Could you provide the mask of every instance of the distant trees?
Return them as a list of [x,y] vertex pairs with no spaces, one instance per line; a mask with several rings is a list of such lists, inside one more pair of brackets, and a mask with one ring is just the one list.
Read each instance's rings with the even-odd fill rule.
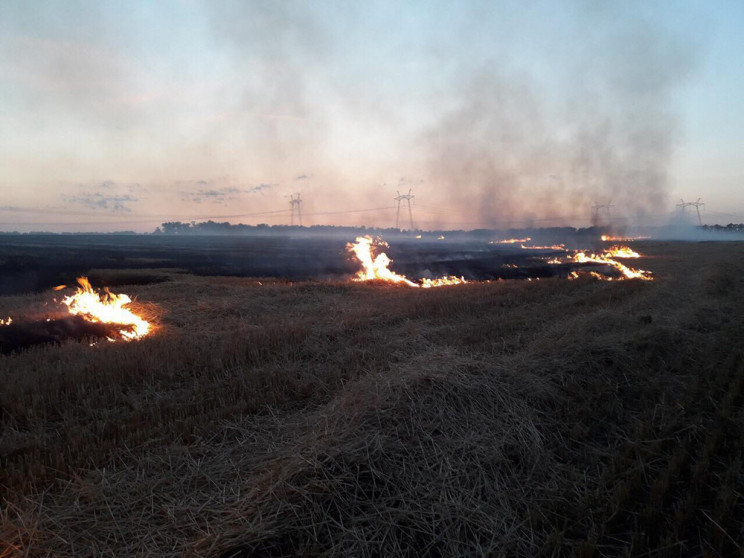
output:
[[740,233],[744,232],[744,223],[735,224],[730,222],[727,226],[717,225],[703,225],[701,228],[704,230],[720,232],[735,232]]

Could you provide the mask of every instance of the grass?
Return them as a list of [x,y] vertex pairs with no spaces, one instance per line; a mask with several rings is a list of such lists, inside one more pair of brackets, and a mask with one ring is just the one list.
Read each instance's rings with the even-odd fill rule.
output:
[[[0,512],[0,555],[327,556],[431,555],[730,556],[742,553],[744,416],[742,394],[744,379],[744,244],[643,243],[639,250],[650,255],[641,267],[656,272],[656,282],[509,281],[425,290],[365,284],[198,277],[174,273],[169,282],[114,288],[136,297],[135,305],[158,324],[155,334],[138,343],[44,345],[0,359],[0,480],[3,502]],[[49,315],[52,292],[0,299],[0,315]]]

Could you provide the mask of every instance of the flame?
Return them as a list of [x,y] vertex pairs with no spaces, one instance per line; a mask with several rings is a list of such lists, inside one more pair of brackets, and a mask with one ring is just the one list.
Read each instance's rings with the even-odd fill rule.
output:
[[374,257],[372,252],[381,247],[390,247],[387,243],[379,239],[374,240],[368,236],[363,237],[357,237],[355,243],[348,243],[346,247],[348,252],[352,253],[362,266],[355,276],[354,281],[363,281],[378,280],[396,284],[403,284],[414,287],[428,288],[465,283],[465,279],[452,276],[435,279],[423,279],[421,284],[415,283],[404,276],[396,273],[388,268],[392,261],[384,252],[380,252]]
[[606,250],[605,254],[618,258],[641,258],[640,254],[634,251],[626,246],[620,246],[616,245]]
[[[648,281],[653,280],[651,272],[643,270],[637,270],[629,267],[615,260],[614,258],[641,258],[640,254],[632,250],[626,246],[613,246],[600,254],[588,253],[584,251],[577,251],[572,255],[568,255],[565,259],[555,258],[547,260],[547,264],[559,264],[564,263],[570,260],[575,263],[596,263],[604,265],[608,265],[619,271],[622,275],[621,279],[639,279]],[[593,271],[589,271],[588,275],[601,280],[615,280],[619,278],[609,277]],[[570,279],[575,279],[579,277],[579,272],[571,271],[568,277]]]
[[11,317],[6,318],[8,319],[1,319],[0,317],[0,326],[10,325],[13,321]]
[[438,240],[445,240],[445,236],[444,235],[440,235],[437,239]]
[[648,239],[650,237],[644,236],[629,237],[625,237],[606,235],[601,235],[601,240],[608,242],[629,242],[633,241],[638,240]]
[[[575,263],[595,263],[612,266],[620,272],[624,278],[629,279],[653,280],[652,274],[649,271],[632,269],[613,259],[611,254],[607,252],[598,255],[584,252],[576,252],[573,256],[569,256]],[[602,275],[595,272],[590,272],[591,275],[597,278],[605,280],[613,280],[613,278]]]
[[123,307],[131,302],[130,297],[124,294],[116,295],[106,289],[103,296],[93,290],[87,278],[81,277],[77,279],[80,287],[72,296],[66,296],[61,302],[67,306],[70,313],[74,315],[79,315],[90,322],[119,324],[130,327],[119,331],[122,338],[126,340],[140,339],[149,333],[150,324],[133,313],[128,309]]
[[427,288],[461,284],[466,283],[465,277],[448,276],[444,277],[435,279],[423,279],[420,286],[423,288]]
[[527,250],[565,250],[565,244],[560,244],[548,246],[526,246],[523,244],[521,244],[521,248]]
[[402,283],[410,286],[417,287],[417,284],[409,280],[404,276],[398,274],[388,269],[389,264],[393,261],[382,251],[373,258],[373,247],[390,247],[387,243],[379,239],[375,241],[369,236],[357,237],[355,244],[347,243],[347,251],[352,252],[362,265],[362,269],[358,271],[354,280],[359,281],[380,280],[393,283]]
[[510,244],[523,243],[528,242],[532,240],[529,236],[524,238],[515,238],[505,239],[497,241],[493,241],[488,244]]
[[53,287],[52,290],[55,291],[59,291],[64,289],[68,286],[64,284],[60,285],[58,285]]

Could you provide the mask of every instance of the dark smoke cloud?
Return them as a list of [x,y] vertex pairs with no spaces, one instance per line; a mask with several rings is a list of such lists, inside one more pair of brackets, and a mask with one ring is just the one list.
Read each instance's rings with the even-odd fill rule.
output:
[[[661,211],[667,201],[668,169],[679,132],[678,120],[673,109],[673,94],[693,72],[696,59],[693,46],[671,31],[649,23],[639,16],[622,16],[610,9],[587,9],[577,23],[583,47],[582,52],[563,69],[559,87],[547,92],[537,76],[514,70],[502,61],[487,63],[466,75],[459,74],[448,95],[457,102],[418,138],[426,148],[428,180],[448,191],[447,202],[451,211],[493,225],[517,219],[526,221],[548,217],[588,217],[592,203],[613,204],[614,213],[634,217]],[[551,97],[561,99],[557,107],[545,101]]]

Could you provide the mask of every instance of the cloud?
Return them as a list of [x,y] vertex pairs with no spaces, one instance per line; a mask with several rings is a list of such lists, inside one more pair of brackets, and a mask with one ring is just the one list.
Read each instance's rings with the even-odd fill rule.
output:
[[193,190],[185,189],[180,192],[183,200],[198,203],[208,202],[215,204],[223,204],[228,201],[236,199],[242,194],[255,194],[276,187],[278,184],[262,183],[255,186],[243,187],[230,186],[220,187],[215,187],[215,182],[219,181],[196,180],[177,183],[182,187],[197,186],[200,188]]
[[244,190],[244,192],[249,193],[256,193],[260,192],[264,190],[269,190],[279,185],[275,183],[262,183],[258,185]]
[[61,199],[68,204],[78,205],[98,210],[105,210],[115,213],[127,213],[132,211],[131,204],[139,201],[139,198],[130,194],[140,188],[140,185],[135,183],[131,184],[121,184],[111,180],[105,180],[91,184],[82,184],[78,186],[80,192],[73,195],[60,195]]
[[127,205],[139,201],[139,199],[131,195],[105,194],[101,192],[96,192],[92,193],[87,193],[71,196],[61,196],[64,201],[71,204],[80,205],[94,209],[102,209],[110,211],[113,213],[122,213],[131,212],[131,208]]

